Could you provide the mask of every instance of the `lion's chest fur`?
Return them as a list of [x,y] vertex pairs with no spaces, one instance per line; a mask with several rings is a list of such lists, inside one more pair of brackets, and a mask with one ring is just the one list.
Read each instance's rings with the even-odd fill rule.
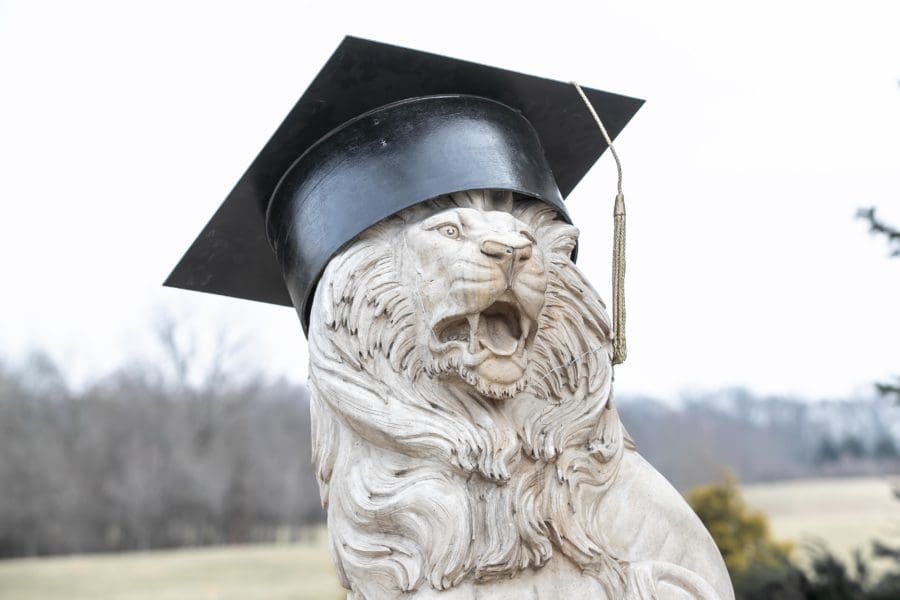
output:
[[[563,599],[633,599],[730,598],[730,586],[725,568],[708,534],[675,490],[633,450],[624,453],[621,466],[605,492],[594,487],[587,497],[565,493],[566,483],[557,484],[552,465],[520,464],[509,481],[502,485],[477,478],[448,477],[409,468],[414,460],[368,449],[335,466],[347,475],[332,491],[333,540],[339,545],[339,569],[366,570],[353,576],[354,600],[393,598],[448,600]],[[715,596],[690,592],[677,580],[686,572],[698,577],[715,590]],[[600,556],[591,552],[589,538],[604,539],[615,562],[599,562]],[[646,592],[634,582],[643,577]],[[664,573],[676,572],[675,584]]]
[[593,600],[615,600],[609,598],[602,586],[596,579],[585,575],[568,560],[563,557],[556,557],[540,569],[529,569],[519,573],[516,577],[485,583],[466,582],[450,590],[442,591],[426,589],[404,595],[400,598],[412,600],[551,600],[585,598]]

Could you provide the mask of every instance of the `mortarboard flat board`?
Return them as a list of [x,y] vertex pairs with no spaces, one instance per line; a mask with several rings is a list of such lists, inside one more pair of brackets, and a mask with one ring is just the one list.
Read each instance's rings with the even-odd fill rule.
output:
[[[607,148],[576,89],[570,84],[353,37],[345,38],[163,284],[168,286],[296,307],[306,330],[310,297],[321,272],[335,253],[354,236],[380,220],[411,205],[447,193],[476,188],[507,189],[551,203],[565,220],[569,220],[563,201]],[[641,106],[642,100],[587,88],[583,90],[602,117],[611,137],[615,138]],[[360,194],[360,184],[370,185],[373,193]]]

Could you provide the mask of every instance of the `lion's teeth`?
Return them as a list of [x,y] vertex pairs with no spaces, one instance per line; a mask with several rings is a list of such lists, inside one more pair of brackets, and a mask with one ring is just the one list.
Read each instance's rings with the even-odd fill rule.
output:
[[520,322],[521,332],[522,330],[521,340],[527,340],[530,332],[531,325],[531,321],[523,315]]
[[478,350],[477,332],[480,318],[480,313],[475,313],[475,314],[467,316],[470,331],[468,339],[469,345],[468,350],[470,354],[475,354]]

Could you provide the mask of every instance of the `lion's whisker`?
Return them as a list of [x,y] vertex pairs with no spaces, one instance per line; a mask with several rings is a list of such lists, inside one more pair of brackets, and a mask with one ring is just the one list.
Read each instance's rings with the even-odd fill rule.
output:
[[539,381],[542,382],[554,373],[558,371],[569,367],[588,355],[592,354],[605,349],[604,345],[599,347],[593,348],[576,356],[569,361],[546,371],[540,377]]

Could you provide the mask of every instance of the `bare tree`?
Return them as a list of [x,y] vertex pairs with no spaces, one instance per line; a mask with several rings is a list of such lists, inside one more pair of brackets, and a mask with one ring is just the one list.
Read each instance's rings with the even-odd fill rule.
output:
[[215,347],[204,355],[206,368],[198,369],[191,329],[183,323],[162,320],[157,332],[168,361],[162,371],[159,362],[134,361],[82,390],[71,391],[51,360],[38,354],[17,368],[0,363],[0,557],[269,540],[323,519],[310,462],[308,395],[305,386],[267,380],[257,373],[232,374],[232,350]]

